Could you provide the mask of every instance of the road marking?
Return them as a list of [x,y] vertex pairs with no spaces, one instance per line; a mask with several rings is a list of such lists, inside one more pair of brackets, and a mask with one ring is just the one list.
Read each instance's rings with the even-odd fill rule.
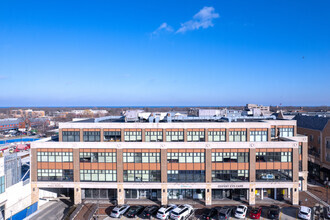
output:
[[279,220],[281,220],[282,211],[281,213],[280,211]]

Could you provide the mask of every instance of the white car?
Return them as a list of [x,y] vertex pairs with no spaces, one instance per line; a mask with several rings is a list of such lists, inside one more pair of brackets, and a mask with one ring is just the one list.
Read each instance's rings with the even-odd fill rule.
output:
[[169,218],[172,211],[176,208],[177,208],[177,206],[173,204],[169,204],[168,206],[161,207],[158,211],[156,216],[157,218],[162,220],[167,219]]
[[122,206],[116,206],[112,211],[110,215],[110,217],[117,218],[121,217],[130,207],[129,205],[124,205]]
[[243,205],[239,205],[236,209],[235,213],[235,217],[238,218],[245,218],[247,213],[248,208],[246,207],[248,206]]
[[329,219],[330,219],[330,208],[329,206],[326,210],[326,218]]
[[191,205],[185,204],[183,205],[181,205],[176,208],[172,211],[170,217],[172,218],[170,219],[179,220],[183,220],[188,218],[193,212],[193,207]]
[[305,206],[301,206],[299,210],[298,217],[298,218],[303,219],[310,220],[311,218],[311,208]]

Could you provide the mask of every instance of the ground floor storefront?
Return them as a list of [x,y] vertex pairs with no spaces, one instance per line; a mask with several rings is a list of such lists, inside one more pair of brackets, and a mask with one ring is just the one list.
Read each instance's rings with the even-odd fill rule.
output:
[[290,197],[291,190],[286,188],[259,188],[255,190],[256,196],[256,200],[271,199],[275,200],[282,201],[286,199],[289,199]]
[[249,199],[248,197],[248,193],[249,189],[213,189],[212,192],[212,200],[226,200],[245,201]]

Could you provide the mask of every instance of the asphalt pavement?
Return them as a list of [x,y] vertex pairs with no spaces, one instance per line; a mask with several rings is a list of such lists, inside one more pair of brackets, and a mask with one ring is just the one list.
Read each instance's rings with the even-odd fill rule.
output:
[[63,219],[63,218],[68,211],[71,205],[70,201],[66,200],[60,200],[58,201],[51,201],[44,205],[44,207],[33,214],[27,218],[24,219],[26,220],[58,220]]

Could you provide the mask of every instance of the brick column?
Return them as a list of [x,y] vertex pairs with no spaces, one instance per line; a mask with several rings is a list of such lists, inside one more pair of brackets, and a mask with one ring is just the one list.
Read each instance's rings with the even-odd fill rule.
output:
[[[31,176],[31,182],[36,182],[37,180],[37,149],[35,148],[31,148],[30,155],[30,160],[31,166],[30,170]],[[33,143],[32,144],[33,146]]]
[[161,182],[163,183],[167,183],[167,149],[161,149]]
[[167,205],[168,201],[167,185],[168,184],[161,184],[161,205]]
[[83,129],[80,129],[80,142],[83,142]]
[[123,205],[125,202],[125,194],[123,184],[117,184],[117,199],[118,205]]
[[59,142],[62,142],[63,141],[62,130],[63,129],[59,129]]
[[293,129],[293,136],[297,136],[297,126],[295,125]]
[[104,142],[104,129],[100,129],[100,142]]
[[212,189],[211,184],[206,184],[205,195],[205,205],[208,206],[212,205]]
[[205,142],[208,142],[208,129],[206,129],[204,130],[205,138]]
[[184,142],[187,142],[187,129],[184,129]]
[[162,129],[163,135],[163,142],[166,142],[166,129]]
[[267,138],[267,141],[271,141],[271,128],[268,128],[267,131],[267,136],[268,134]]
[[73,149],[73,170],[74,178],[74,182],[80,182],[80,160],[79,149]]
[[205,149],[205,177],[206,183],[211,183],[212,181],[212,149]]
[[249,152],[249,178],[251,183],[254,183],[256,180],[256,150],[255,148],[251,148]]
[[[249,198],[249,205],[255,205],[255,184],[253,183],[251,183],[249,189],[248,188],[249,192],[248,191]],[[262,191],[261,193],[263,193]]]
[[33,204],[39,201],[39,189],[36,183],[31,183],[31,204]]
[[80,204],[82,201],[81,193],[81,189],[79,185],[77,184],[75,184],[74,189],[74,204]]
[[145,142],[145,129],[142,129],[141,132],[142,138],[142,142]]
[[250,129],[248,129],[250,128],[246,129],[246,141],[249,142],[250,140]]
[[117,149],[117,182],[119,183],[123,183],[123,150],[121,149]]
[[226,142],[229,142],[229,129],[225,129]]
[[295,183],[293,189],[292,187],[292,192],[291,199],[292,205],[299,205],[299,183]]
[[124,142],[124,129],[121,129],[121,142]]
[[299,153],[298,148],[293,148],[292,151],[292,174],[293,182],[298,182],[299,180]]
[[304,171],[308,171],[308,143],[306,142],[302,142],[302,170]]

